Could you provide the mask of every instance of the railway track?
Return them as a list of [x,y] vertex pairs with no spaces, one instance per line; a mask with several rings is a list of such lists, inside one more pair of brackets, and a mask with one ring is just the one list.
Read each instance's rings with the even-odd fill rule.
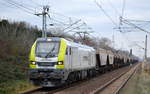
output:
[[[67,86],[56,88],[39,88],[32,90],[21,93],[18,94],[110,94],[108,93],[101,93],[105,91],[104,90],[108,89],[111,84],[112,84],[124,75],[129,72],[130,72],[131,74],[130,69],[135,71],[135,68],[137,68],[137,64],[135,67],[135,65],[131,67],[125,67],[109,72],[106,73],[96,77],[89,80],[79,81],[75,83],[71,84],[72,85],[65,87]],[[114,92],[113,93],[113,94],[117,94],[117,91],[116,91]],[[120,89],[117,88],[119,92]],[[121,88],[120,86],[119,88]]]
[[119,94],[119,92],[127,82],[133,75],[136,71],[140,64],[137,64],[135,67],[128,71],[121,74],[117,77],[111,80],[107,83],[100,87],[94,91],[89,94]]

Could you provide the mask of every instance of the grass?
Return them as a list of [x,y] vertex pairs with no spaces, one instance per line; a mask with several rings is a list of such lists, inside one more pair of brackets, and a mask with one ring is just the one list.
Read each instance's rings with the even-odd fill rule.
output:
[[14,57],[12,58],[10,59],[12,60],[9,60],[10,58],[6,60],[0,60],[0,94],[18,94],[18,92],[23,91],[30,88],[35,87],[28,81],[27,70],[27,64],[24,62],[28,61],[23,59],[25,58],[18,57],[20,58]]
[[144,71],[138,70],[136,74],[131,78],[125,86],[120,92],[119,94],[150,94],[150,74],[148,74],[148,73]]
[[28,81],[22,80],[17,80],[19,81],[14,81],[2,83],[0,85],[0,94],[17,94],[22,91],[32,88],[34,88],[34,86],[30,83]]

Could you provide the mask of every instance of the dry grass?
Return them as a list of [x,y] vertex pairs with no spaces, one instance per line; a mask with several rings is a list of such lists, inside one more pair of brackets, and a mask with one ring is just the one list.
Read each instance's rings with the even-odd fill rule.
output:
[[34,88],[34,86],[27,81],[21,80],[23,81],[13,81],[5,83],[4,84],[6,85],[4,85],[1,84],[0,88],[1,86],[0,90],[0,94],[17,94],[22,91],[32,88]]
[[120,94],[150,94],[150,76],[149,72],[145,71],[141,71],[141,70],[140,68],[137,72],[129,81],[121,91]]

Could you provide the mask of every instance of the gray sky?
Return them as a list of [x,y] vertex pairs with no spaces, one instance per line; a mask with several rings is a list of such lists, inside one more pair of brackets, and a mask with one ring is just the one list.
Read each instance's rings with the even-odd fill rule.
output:
[[[18,3],[34,10],[33,15],[36,9],[36,13],[41,11],[41,5],[45,5],[46,4],[50,5],[51,9],[50,11],[53,12],[57,12],[66,15],[67,17],[71,17],[76,20],[77,19],[81,19],[88,24],[88,26],[92,27],[96,34],[95,35],[99,34],[101,38],[102,37],[106,37],[112,40],[113,31],[115,35],[115,48],[119,49],[128,50],[133,47],[133,53],[141,57],[144,55],[141,53],[144,53],[142,49],[136,46],[135,47],[135,42],[139,45],[143,47],[144,47],[144,43],[143,43],[146,33],[137,30],[137,32],[127,33],[120,33],[119,31],[115,30],[116,26],[111,22],[97,6],[94,2],[94,0],[0,0],[0,17],[9,19],[13,21],[25,21],[31,24],[32,25],[38,25],[39,28],[41,28],[41,18],[35,16],[27,13],[21,9],[18,8],[9,4],[7,1],[13,1],[18,2]],[[150,20],[150,11],[149,13],[150,7],[150,1],[148,0],[125,0],[124,18],[128,19],[143,20]],[[97,0],[98,4],[99,2],[103,8],[112,19],[117,25],[119,22],[119,16],[121,13],[123,5],[123,0]],[[141,27],[148,30],[150,30],[149,27],[148,29],[150,23],[146,23],[147,27]],[[150,48],[150,42],[148,42],[148,48]],[[148,56],[150,56],[150,50],[148,50]],[[148,37],[148,41],[150,41],[150,34]]]

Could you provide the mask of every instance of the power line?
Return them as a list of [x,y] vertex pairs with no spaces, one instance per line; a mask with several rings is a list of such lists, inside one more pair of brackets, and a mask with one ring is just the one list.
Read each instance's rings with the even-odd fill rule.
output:
[[119,19],[120,23],[119,21],[119,27],[117,28],[121,31],[119,32],[122,32],[121,28],[123,27],[121,27],[124,14],[125,6],[125,2],[126,4],[125,0],[123,0],[122,7],[121,15],[120,15]]
[[59,16],[63,16],[64,17],[69,18],[69,17],[57,12],[50,12]]
[[113,20],[102,7],[99,3],[95,0],[96,5],[98,6],[108,19],[116,26],[118,25],[113,21]]
[[121,15],[120,18],[120,22],[119,27],[119,29],[121,24],[122,26],[122,21],[124,14],[125,6],[125,2],[126,4],[125,0],[123,0],[122,9]]
[[17,4],[13,2],[11,2],[8,0],[2,0],[9,4],[16,7],[17,8],[24,11],[25,12],[26,12],[33,15],[33,11],[32,13],[30,9],[29,11],[28,9]]
[[39,7],[39,6],[43,6],[41,5],[36,2],[32,0],[30,0],[31,2],[35,4],[35,5]]
[[64,17],[70,19],[68,18],[72,18],[78,20],[80,18],[75,17],[71,17],[67,16],[59,11],[55,9],[52,9],[51,7],[51,11],[48,11],[52,13],[50,14],[55,14],[55,15]]
[[63,33],[65,33],[74,32],[71,30],[78,29],[85,24],[81,24],[81,25],[75,27],[70,30],[69,30]]
[[52,20],[53,20],[64,25],[66,25],[66,24],[58,20],[51,18],[49,14],[48,15],[49,19]]
[[126,2],[127,1],[123,0],[123,4],[121,17],[125,16],[124,15],[125,6]]
[[28,1],[21,1],[19,2],[18,0],[18,4],[19,3],[27,7],[30,7],[31,9],[35,8],[34,9],[40,6],[36,6],[38,5],[31,3],[33,2],[29,2],[32,0]]
[[27,9],[21,7],[13,3],[8,1],[9,0],[2,0],[9,4],[16,7],[17,8],[24,11],[25,12],[26,12],[33,15],[33,13],[32,12],[27,10]]
[[5,0],[19,6],[28,10],[33,11],[34,11],[34,10],[24,6],[24,5],[21,4],[13,0]]
[[122,22],[128,25],[133,26],[133,27],[138,29],[149,34],[150,34],[150,32],[134,24],[125,19],[123,19]]
[[[69,22],[71,18],[72,20],[72,17],[67,16],[63,14],[56,12],[54,12],[50,11],[51,15],[52,13],[53,15],[56,19],[62,20],[65,20],[62,18],[69,19]],[[60,18],[56,18],[57,16],[61,16],[61,19]],[[76,18],[75,18],[73,19],[80,20]],[[62,22],[65,23],[67,22]]]
[[110,6],[116,11],[114,12],[120,16],[121,15],[116,8],[112,3],[110,0],[107,0],[110,5]]
[[2,2],[0,2],[2,6],[13,8],[15,8],[15,7],[7,5],[6,3]]
[[[19,8],[21,10],[27,13],[28,14],[33,16],[34,14],[31,12],[21,8],[22,8],[12,3],[8,2],[5,3],[5,2],[0,2],[0,3],[2,3],[2,5],[3,5],[9,8],[13,9],[12,8],[14,9],[15,8],[17,9]],[[37,15],[36,17],[40,18]],[[9,3],[7,4],[7,3]],[[9,4],[9,5],[8,5]]]
[[81,19],[71,24],[63,30],[63,31],[67,29],[80,22],[81,20]]
[[150,23],[150,21],[142,20],[135,20],[131,19],[127,19],[125,20],[136,22],[146,22]]

